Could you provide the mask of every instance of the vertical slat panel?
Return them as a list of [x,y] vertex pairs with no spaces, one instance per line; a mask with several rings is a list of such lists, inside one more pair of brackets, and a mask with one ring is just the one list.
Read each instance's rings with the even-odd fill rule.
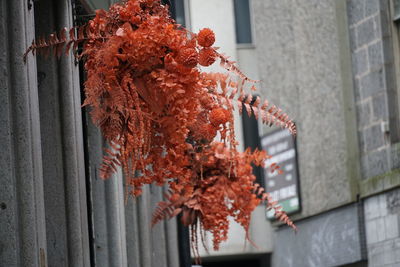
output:
[[[162,221],[154,225],[151,229],[152,253],[152,266],[154,267],[163,266],[167,266],[167,258],[166,239],[164,223],[166,222]],[[148,212],[151,216],[158,202],[162,200],[162,188],[155,185],[151,185],[151,204],[149,208]],[[149,224],[147,227],[151,227]]]
[[179,265],[179,253],[178,246],[179,240],[178,242],[177,223],[176,218],[173,218],[165,223],[165,224],[166,245],[165,249],[167,253],[168,265],[170,267],[178,267]]
[[[187,230],[187,235],[180,231],[183,229],[188,229],[188,227],[184,227],[179,221],[180,225],[178,227],[178,220],[180,220],[180,216],[177,216],[164,222],[165,236],[165,245],[164,249],[167,255],[167,266],[171,267],[180,266],[185,266],[191,264],[189,240],[189,234]],[[163,186],[163,192],[168,192],[168,186]]]
[[99,177],[99,169],[102,159],[102,151],[103,141],[99,130],[87,117],[87,129],[88,147],[90,174],[91,202],[92,217],[93,225],[92,225],[94,236],[94,256],[95,266],[127,266],[127,250],[126,241],[125,218],[125,211],[122,174],[120,171],[105,181]]
[[127,266],[127,255],[125,221],[125,211],[122,174],[120,171],[105,181],[99,177],[99,169],[102,159],[102,149],[103,143],[100,131],[96,126],[94,126],[88,116],[87,131],[90,172],[91,204],[93,226],[94,240],[95,266]]
[[91,206],[92,214],[91,214],[93,225],[91,225],[93,234],[94,258],[95,266],[107,266],[109,259],[108,241],[107,218],[106,213],[107,211],[105,203],[105,182],[98,176],[98,169],[101,162],[102,154],[102,139],[100,131],[97,127],[92,124],[88,114],[87,115],[87,130],[88,158],[90,182]]
[[[59,71],[61,113],[63,140],[63,153],[66,194],[68,235],[68,254],[70,266],[90,266],[90,259],[88,233],[88,228],[84,161],[82,127],[81,104],[79,77],[79,71],[77,67],[74,63],[74,58],[70,55],[61,59]],[[71,1],[67,0],[57,1],[57,6],[56,17],[58,21],[58,25],[63,25],[69,27],[73,26],[72,10]]]
[[149,213],[151,200],[151,196],[150,191],[148,185],[143,188],[143,193],[138,199],[138,210],[137,208],[138,214],[137,214],[139,221],[139,231],[140,245],[141,267],[152,267],[152,248],[151,244],[152,244],[151,238],[150,227],[150,218],[151,218]]
[[125,207],[126,231],[126,239],[127,259],[129,267],[140,267],[140,252],[139,233],[139,229],[137,213],[137,207],[138,203],[137,199],[129,199],[127,204]]
[[12,128],[11,106],[10,85],[10,76],[8,52],[8,41],[7,4],[3,0],[0,4],[0,58],[0,110],[0,144],[2,148],[2,153],[0,153],[0,182],[2,186],[0,186],[0,262],[8,266],[16,266],[18,263],[18,254],[17,250],[18,244],[18,232],[17,202],[16,181],[13,168],[14,168],[13,144]]
[[122,183],[122,174],[120,168],[119,171],[106,181],[105,193],[107,210],[108,241],[108,246],[110,258],[110,266],[127,266],[126,253],[125,221],[124,206],[124,201],[123,199],[124,195]]
[[[49,266],[68,266],[68,240],[67,233],[65,195],[62,152],[62,139],[59,99],[58,72],[57,59],[53,57],[45,58],[41,56],[37,57],[38,79],[38,86],[40,113],[40,118],[42,149],[43,167],[44,192],[46,216],[46,230],[48,253],[47,252]],[[37,36],[45,36],[52,32],[57,26],[55,24],[54,6],[52,1],[42,1],[35,4],[35,27]]]
[[[179,265],[179,257],[177,251],[177,235],[176,226],[173,222],[166,225],[163,221],[152,229],[150,224],[152,213],[156,204],[162,197],[161,193],[162,189],[157,187],[153,194],[147,185],[144,189],[143,195],[134,200],[130,199],[126,206],[123,202],[124,197],[123,186],[123,175],[120,173],[114,175],[105,181],[99,179],[98,169],[101,163],[102,149],[103,142],[99,132],[88,119],[87,127],[88,149],[90,179],[92,216],[93,220],[93,226],[95,253],[95,266],[131,266],[135,267],[170,266],[174,267]],[[171,239],[171,243],[167,237],[166,228],[172,231],[168,235]],[[109,2],[117,2],[113,0]]]
[[0,29],[2,37],[0,52],[4,56],[0,62],[1,67],[0,78],[2,87],[0,95],[2,108],[0,116],[0,121],[5,123],[1,127],[1,143],[2,151],[0,161],[1,170],[0,174],[0,263],[6,266],[39,266],[46,263],[46,242],[43,195],[42,165],[41,154],[39,112],[35,61],[30,57],[25,65],[21,57],[34,35],[33,9],[28,10],[26,1],[15,1],[4,1],[0,3],[1,25]]

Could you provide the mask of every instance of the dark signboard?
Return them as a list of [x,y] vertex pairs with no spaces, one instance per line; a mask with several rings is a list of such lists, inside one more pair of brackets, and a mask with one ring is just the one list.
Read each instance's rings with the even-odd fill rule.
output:
[[[269,167],[272,163],[278,164],[283,172],[280,175],[277,170],[272,172],[269,168],[264,169],[265,188],[267,192],[271,194],[272,198],[282,206],[284,211],[289,214],[300,210],[299,183],[298,177],[295,139],[287,129],[275,131],[266,135],[261,138],[261,147],[272,157],[265,162],[266,167]],[[266,213],[268,218],[273,218],[273,211],[271,211]]]

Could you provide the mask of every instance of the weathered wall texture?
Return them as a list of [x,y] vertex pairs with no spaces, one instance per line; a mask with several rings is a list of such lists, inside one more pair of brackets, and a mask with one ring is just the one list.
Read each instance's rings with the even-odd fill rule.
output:
[[258,62],[263,96],[284,110],[295,120],[298,130],[297,142],[301,193],[303,212],[304,216],[315,214],[350,201],[351,195],[347,166],[347,145],[344,112],[343,92],[338,31],[338,26],[335,1],[325,1],[304,0],[300,1],[288,0],[277,1],[271,0],[253,0],[253,4],[256,38],[256,47],[258,54]]
[[[348,18],[350,33],[350,39],[352,55],[352,66],[354,78],[354,86],[358,120],[358,131],[360,143],[362,176],[364,179],[385,173],[400,166],[399,160],[395,153],[399,153],[394,147],[390,145],[390,132],[386,132],[390,114],[394,115],[395,111],[389,109],[389,104],[394,108],[395,103],[389,103],[397,97],[392,93],[396,86],[394,75],[394,62],[391,33],[390,28],[391,18],[389,12],[389,1],[383,0],[365,1],[367,0],[348,0]],[[392,128],[393,134],[396,129]]]
[[[172,267],[179,266],[178,238],[176,221],[163,222],[152,228],[150,221],[155,206],[162,196],[161,188],[148,188],[141,198],[125,205],[122,174],[118,174],[106,181],[100,179],[97,172],[102,155],[102,138],[98,129],[89,123],[82,125],[79,70],[72,56],[64,56],[61,60],[37,58],[30,54],[25,64],[22,57],[34,37],[34,33],[46,35],[57,29],[73,25],[73,8],[70,0],[56,1],[47,0],[39,1],[12,0],[0,2],[0,146],[2,150],[0,154],[0,267],[33,266],[131,266],[150,267],[167,266]],[[85,158],[85,147],[88,153]]]
[[[90,264],[86,193],[82,122],[80,100],[79,69],[75,66],[73,55],[63,57],[60,62],[56,59],[39,57],[37,61],[38,73],[38,90],[40,114],[41,140],[42,153],[47,243],[48,249],[47,256],[49,265],[70,266],[89,266]],[[51,1],[42,1],[35,4],[35,23],[36,35],[44,36],[53,30],[65,26],[69,27],[73,26],[72,7],[69,1],[60,1],[56,4]]]
[[387,266],[400,266],[400,189],[396,189],[396,190],[369,198],[364,203],[366,232],[368,251],[368,261],[370,267]]
[[0,146],[2,150],[0,154],[0,266],[39,266],[39,264],[46,264],[44,254],[46,250],[46,236],[44,212],[42,163],[40,141],[39,112],[36,73],[36,64],[34,59],[29,59],[25,65],[22,59],[22,55],[34,34],[33,17],[33,10],[28,10],[26,1],[0,1],[0,8]]
[[92,223],[92,237],[93,261],[99,266],[117,266],[150,267],[166,266],[171,267],[179,266],[179,260],[177,226],[176,220],[163,221],[151,228],[151,222],[152,214],[157,204],[161,199],[162,188],[155,186],[148,186],[143,188],[143,194],[135,199],[130,198],[125,206],[124,199],[123,177],[120,172],[105,181],[99,177],[98,169],[101,163],[103,141],[99,129],[91,123],[88,114],[86,114],[87,119],[88,155],[87,163],[89,167],[90,206]]
[[273,258],[273,266],[298,267],[311,267],[334,266],[339,266],[360,261],[365,258],[365,247],[363,247],[364,242],[363,225],[359,223],[362,217],[357,216],[362,212],[362,206],[353,203],[352,205],[325,213],[296,223],[299,230],[297,234],[293,233],[292,229],[285,227],[278,229],[275,247],[276,253]]
[[[360,143],[362,179],[375,178],[399,167],[399,153],[398,149],[391,139],[397,130],[390,117],[396,114],[395,92],[396,88],[394,69],[393,38],[390,26],[392,22],[389,5],[390,1],[384,1],[348,0],[348,12],[352,58],[353,77],[358,119],[358,132]],[[369,266],[396,266],[400,264],[400,229],[399,225],[400,219],[400,189],[367,198],[364,202],[365,218],[365,225],[367,240]],[[392,176],[396,176],[395,172]]]

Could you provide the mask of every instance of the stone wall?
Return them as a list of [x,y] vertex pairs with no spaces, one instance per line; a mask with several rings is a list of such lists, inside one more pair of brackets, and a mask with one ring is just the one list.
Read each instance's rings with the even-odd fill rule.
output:
[[79,74],[72,55],[65,56],[59,61],[49,59],[44,60],[30,54],[25,64],[22,56],[37,34],[47,34],[54,30],[73,23],[71,0],[54,1],[47,0],[39,1],[0,1],[0,4],[0,145],[2,152],[0,156],[0,266],[72,266],[76,267],[99,266],[179,266],[178,237],[176,219],[160,223],[151,229],[151,217],[157,202],[162,198],[162,188],[147,187],[141,198],[135,201],[131,200],[125,206],[122,174],[106,181],[99,178],[98,170],[102,156],[102,138],[98,128],[87,119],[82,122]]
[[279,228],[276,232],[276,240],[273,258],[273,266],[298,267],[342,266],[343,265],[363,261],[366,257],[366,253],[364,243],[365,238],[362,221],[362,206],[358,204],[353,204],[348,206],[342,207],[301,221],[296,223],[299,230],[296,235],[291,229],[284,226]]
[[[309,0],[299,1],[294,5],[292,1],[284,0],[280,1],[272,0],[252,0],[255,32],[255,42],[258,59],[258,65],[262,97],[277,105],[289,114],[294,120],[298,128],[297,144],[300,184],[302,203],[302,216],[309,216],[350,202],[352,198],[350,181],[346,164],[349,160],[347,149],[350,145],[346,136],[345,111],[343,77],[341,71],[341,51],[339,45],[338,24],[335,1],[313,1]],[[263,133],[269,130],[265,126]]]
[[389,1],[385,0],[382,1],[376,0],[369,1],[365,0],[348,0],[348,17],[352,58],[352,62],[354,89],[357,110],[358,122],[358,132],[360,144],[361,158],[361,172],[364,179],[385,173],[396,167],[399,167],[398,159],[395,155],[395,151],[390,144],[389,119],[389,113],[396,112],[389,109],[389,105],[388,100],[393,97],[390,93],[396,87],[394,75],[394,62],[391,33],[390,28]]
[[[392,139],[396,125],[390,124],[390,116],[396,113],[397,103],[390,102],[395,99],[396,81],[394,75],[394,55],[393,51],[389,0],[349,0],[347,6],[352,58],[352,65],[355,97],[358,120],[358,134],[360,142],[362,179],[378,179],[377,174],[382,176],[399,167],[398,150]],[[380,194],[365,199],[364,204],[366,237],[368,252],[368,260],[369,266],[398,266],[400,262],[400,229],[399,225],[400,205],[400,189]],[[391,176],[395,178],[397,174],[392,172]]]
[[396,190],[383,194],[368,198],[364,203],[367,247],[368,247],[368,261],[370,267],[377,266],[400,266],[400,189],[396,189]]

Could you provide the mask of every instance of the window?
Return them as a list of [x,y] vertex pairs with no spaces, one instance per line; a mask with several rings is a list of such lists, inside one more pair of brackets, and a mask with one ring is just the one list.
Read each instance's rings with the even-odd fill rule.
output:
[[[252,114],[248,114],[245,107],[243,107],[243,113],[242,118],[243,128],[244,142],[245,148],[251,148],[252,150],[257,149],[255,148],[261,149],[260,138],[259,133],[258,122],[253,113],[252,111]],[[256,177],[256,182],[260,184],[262,186],[264,186],[263,169],[262,167],[253,166],[253,173]],[[256,99],[255,95],[251,103],[252,105]]]
[[253,44],[252,37],[251,17],[250,12],[250,5],[249,0],[234,0],[234,6],[235,22],[236,36],[236,40],[237,44]]
[[394,0],[394,9],[393,20],[398,22],[400,19],[400,0]]
[[185,10],[185,5],[184,0],[162,0],[163,3],[169,5],[170,7],[171,16],[176,20],[176,23],[186,27]]

